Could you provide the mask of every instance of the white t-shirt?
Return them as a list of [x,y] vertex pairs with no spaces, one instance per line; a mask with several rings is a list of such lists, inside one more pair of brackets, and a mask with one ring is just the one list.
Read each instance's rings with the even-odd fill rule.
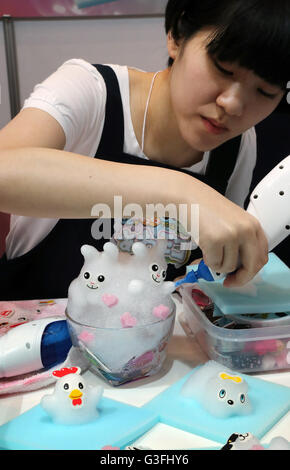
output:
[[[45,80],[41,83],[36,85],[29,98],[25,100],[23,108],[37,108],[45,111],[55,118],[63,128],[66,138],[66,144],[64,150],[88,156],[94,157],[99,145],[104,125],[106,100],[106,86],[103,78],[94,66],[81,59],[72,59],[67,61]],[[56,224],[59,219],[47,219],[18,216],[11,215],[10,231],[6,239],[6,252],[8,260],[24,254],[30,250],[43,240]],[[249,190],[256,161],[256,138],[255,129],[251,128],[243,134],[237,163],[229,181],[226,197],[242,207]],[[147,159],[140,147],[135,135],[130,112],[130,103],[128,67],[110,64],[117,76],[120,88],[124,114],[124,152]],[[187,169],[204,175],[210,152],[206,152],[201,161]]]

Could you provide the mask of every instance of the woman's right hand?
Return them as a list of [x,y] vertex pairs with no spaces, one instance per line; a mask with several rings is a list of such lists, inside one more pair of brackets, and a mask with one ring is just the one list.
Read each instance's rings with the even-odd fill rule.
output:
[[198,194],[194,189],[194,197],[199,209],[199,240],[196,242],[202,251],[205,264],[215,272],[224,273],[228,273],[224,282],[224,286],[229,287],[237,287],[242,286],[249,282],[262,268],[268,262],[268,242],[264,232],[258,220],[253,216],[208,186],[203,183],[198,182],[199,190]]

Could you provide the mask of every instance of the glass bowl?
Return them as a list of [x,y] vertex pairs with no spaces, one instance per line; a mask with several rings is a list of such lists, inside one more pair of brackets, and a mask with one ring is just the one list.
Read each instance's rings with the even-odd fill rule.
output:
[[172,334],[174,326],[176,309],[174,304],[170,313],[166,319],[154,322],[149,324],[137,326],[130,328],[106,328],[94,327],[80,323],[72,319],[67,310],[65,311],[69,331],[73,345],[79,349],[85,358],[89,361],[91,370],[101,376],[105,381],[114,386],[120,385],[143,377],[147,377],[156,374],[161,368],[166,356],[166,351],[168,342]]

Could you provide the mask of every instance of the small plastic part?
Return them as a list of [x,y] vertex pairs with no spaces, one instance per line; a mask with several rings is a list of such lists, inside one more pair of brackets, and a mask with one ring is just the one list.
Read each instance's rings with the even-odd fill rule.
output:
[[205,264],[203,260],[202,259],[198,265],[192,265],[191,268],[192,268],[183,279],[180,280],[175,283],[175,287],[179,287],[181,285],[185,283],[194,283],[198,282],[199,279],[203,279],[210,282],[214,281],[215,279],[211,271]]

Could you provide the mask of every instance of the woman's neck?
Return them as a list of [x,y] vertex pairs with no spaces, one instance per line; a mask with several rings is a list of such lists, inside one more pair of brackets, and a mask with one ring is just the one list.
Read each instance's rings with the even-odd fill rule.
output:
[[[203,156],[203,152],[197,151],[191,148],[182,138],[172,109],[170,97],[170,85],[169,87],[170,74],[169,70],[165,69],[156,76],[149,101],[144,136],[144,153],[152,160],[178,167],[188,167],[201,160]],[[140,146],[142,139],[142,131],[144,119],[144,113],[152,81],[154,74],[141,72],[135,70],[129,69],[130,85],[130,95],[131,113],[135,134]]]

